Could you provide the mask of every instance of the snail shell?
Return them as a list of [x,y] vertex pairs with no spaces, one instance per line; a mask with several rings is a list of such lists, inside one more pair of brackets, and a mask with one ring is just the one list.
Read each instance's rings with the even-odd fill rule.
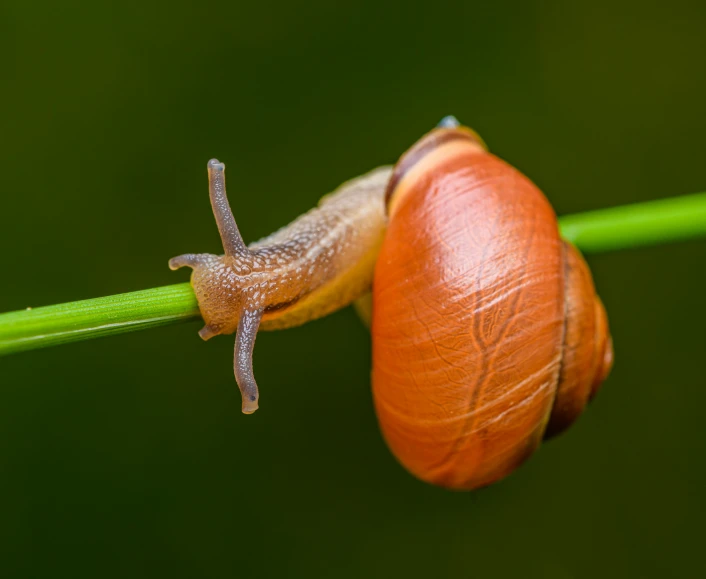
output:
[[541,191],[520,172],[488,152],[475,133],[462,127],[440,127],[425,136],[397,162],[386,193],[389,224],[374,272],[372,320],[373,362],[372,378],[375,407],[384,437],[397,458],[412,474],[428,482],[455,489],[471,489],[487,485],[508,475],[536,449],[545,435],[557,434],[574,421],[607,375],[612,363],[612,348],[605,311],[595,292],[589,269],[576,249],[560,237],[555,213]]

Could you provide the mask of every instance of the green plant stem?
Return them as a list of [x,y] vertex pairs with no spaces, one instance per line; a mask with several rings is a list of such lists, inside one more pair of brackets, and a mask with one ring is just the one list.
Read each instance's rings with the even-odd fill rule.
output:
[[598,253],[673,242],[706,237],[706,192],[673,198],[622,206],[560,217],[560,227],[563,237],[572,242],[584,253]]
[[[0,314],[0,355],[166,325],[199,318],[198,303],[188,282],[157,288],[80,301]],[[599,210],[560,218],[560,228],[563,236],[585,253],[605,252],[696,238],[706,237],[706,192],[688,196]]]
[[0,314],[0,355],[151,328],[199,318],[198,302],[189,283],[173,285],[127,293]]

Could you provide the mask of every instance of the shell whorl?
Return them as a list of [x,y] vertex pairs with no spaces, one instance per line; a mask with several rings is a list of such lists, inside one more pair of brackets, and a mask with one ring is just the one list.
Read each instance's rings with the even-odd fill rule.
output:
[[545,438],[550,438],[562,432],[572,424],[582,412],[586,405],[596,394],[601,384],[607,377],[612,366],[613,357],[612,342],[609,333],[605,309],[600,299],[596,294],[591,274],[587,264],[579,252],[572,244],[564,241],[565,305],[565,328],[561,369],[555,396],[555,400],[545,434]]

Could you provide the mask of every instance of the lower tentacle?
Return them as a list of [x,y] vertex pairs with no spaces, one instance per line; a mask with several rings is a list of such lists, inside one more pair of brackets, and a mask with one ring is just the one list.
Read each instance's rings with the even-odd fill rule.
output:
[[176,270],[185,266],[194,268],[204,263],[205,262],[205,258],[204,254],[184,254],[173,258],[169,260],[169,266],[171,270]]
[[263,309],[251,310],[246,309],[243,313],[238,324],[234,356],[234,369],[235,377],[242,395],[242,412],[249,415],[258,409],[259,393],[253,370],[253,351],[257,333],[263,313]]

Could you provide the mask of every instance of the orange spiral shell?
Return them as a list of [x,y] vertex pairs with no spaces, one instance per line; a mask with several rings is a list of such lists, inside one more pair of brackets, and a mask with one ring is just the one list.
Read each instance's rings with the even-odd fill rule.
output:
[[558,433],[575,419],[611,368],[612,350],[604,308],[596,295],[588,267],[573,246],[561,240],[554,211],[540,190],[520,172],[487,152],[475,133],[463,128],[439,128],[426,135],[398,161],[388,189],[389,226],[376,266],[373,290],[373,395],[381,429],[393,453],[408,470],[423,480],[449,488],[470,489],[487,485],[509,474],[534,451],[546,433]]

